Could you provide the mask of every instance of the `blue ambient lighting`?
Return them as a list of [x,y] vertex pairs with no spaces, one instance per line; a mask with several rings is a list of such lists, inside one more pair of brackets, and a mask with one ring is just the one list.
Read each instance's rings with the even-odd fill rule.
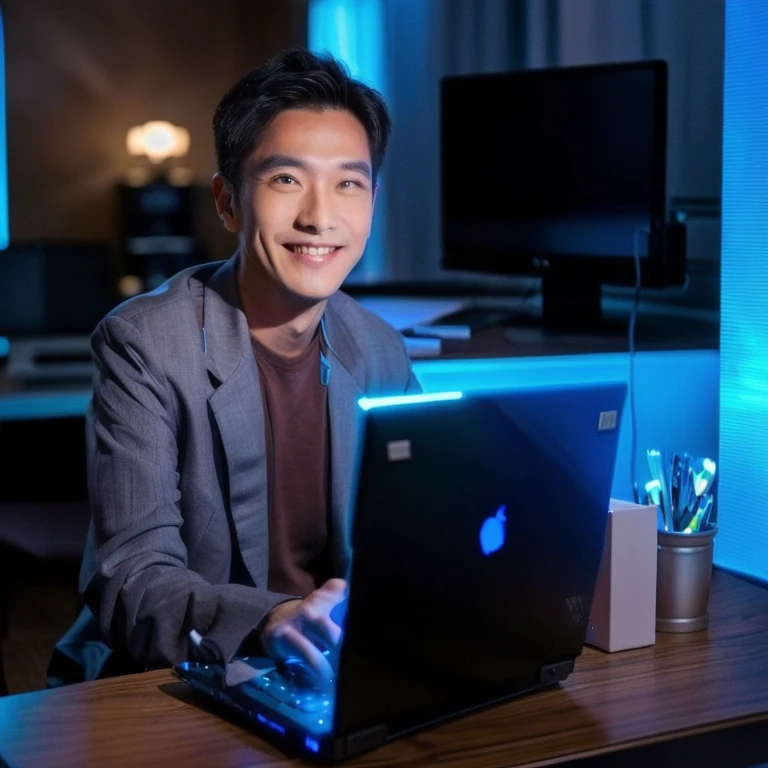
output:
[[382,93],[385,89],[384,42],[383,38],[384,20],[382,0],[310,0],[308,11],[308,47],[317,52],[327,51],[345,62],[352,75],[364,80]]
[[9,222],[7,176],[6,124],[5,68],[4,55],[5,50],[4,27],[1,10],[0,12],[0,249],[6,249],[9,244]]
[[6,337],[0,335],[0,357],[8,357],[10,350],[10,340]]
[[285,727],[257,712],[257,720],[262,723],[266,725],[272,729],[282,734],[286,733]]
[[[644,450],[650,447],[718,459],[718,415],[720,364],[718,350],[678,350],[674,351],[638,352],[635,359],[635,381],[637,412],[637,449],[634,477],[641,486],[649,479]],[[527,356],[491,359],[434,359],[413,361],[413,369],[425,392],[462,391],[467,397],[471,392],[542,388],[559,385],[595,384],[629,380],[629,357],[624,353],[603,353],[550,356]],[[631,422],[627,403],[623,415],[612,492],[613,498],[632,499],[632,478],[630,474],[631,446]],[[685,380],[685,387],[670,389],[668,381]]]
[[[308,8],[308,48],[317,52],[327,51],[346,64],[351,75],[372,86],[386,97],[387,90],[386,81],[384,25],[384,0],[310,0]],[[382,276],[385,260],[385,231],[374,222],[371,234],[367,244],[364,257],[351,273],[352,281],[360,277],[364,282]],[[386,190],[380,186],[377,193],[377,208],[380,212],[386,208]]]
[[85,387],[81,390],[63,391],[59,394],[52,387],[51,391],[8,393],[0,400],[0,422],[7,421],[54,418],[82,417],[85,413],[91,397],[91,390]]
[[307,749],[315,753],[319,753],[320,747],[319,742],[315,739],[309,736],[305,736],[305,745]]
[[464,394],[461,392],[443,392],[439,393],[383,397],[373,398],[362,398],[358,400],[358,405],[362,410],[367,411],[376,408],[391,407],[416,404],[445,401],[451,401],[461,399]]
[[721,284],[720,393],[720,459],[718,463],[717,518],[719,529],[715,544],[715,564],[768,582],[768,518],[765,514],[765,500],[768,493],[768,433],[764,425],[768,424],[768,267],[768,123],[768,48],[765,43],[765,31],[768,27],[768,3],[727,0],[725,14]]

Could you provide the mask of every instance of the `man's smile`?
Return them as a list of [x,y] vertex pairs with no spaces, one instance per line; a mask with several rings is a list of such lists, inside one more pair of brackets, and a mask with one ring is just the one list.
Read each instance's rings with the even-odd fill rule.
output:
[[341,246],[333,245],[315,245],[293,244],[285,244],[285,247],[297,254],[301,254],[313,256],[325,256],[338,250]]
[[334,245],[311,245],[296,243],[287,243],[283,246],[295,255],[303,263],[313,265],[322,265],[332,260],[336,253],[340,250],[342,246]]

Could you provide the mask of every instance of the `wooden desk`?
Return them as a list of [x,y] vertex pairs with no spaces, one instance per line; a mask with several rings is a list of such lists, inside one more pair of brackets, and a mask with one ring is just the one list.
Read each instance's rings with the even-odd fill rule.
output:
[[[351,766],[426,766],[486,768],[570,764],[582,766],[710,766],[740,768],[768,760],[768,591],[718,571],[714,574],[710,629],[689,635],[658,634],[656,646],[611,655],[587,647],[571,677],[558,689],[537,693],[405,738],[345,764]],[[0,755],[13,768],[33,766],[153,766],[216,767],[297,765],[254,735],[204,710],[168,671],[160,671],[0,699]]]

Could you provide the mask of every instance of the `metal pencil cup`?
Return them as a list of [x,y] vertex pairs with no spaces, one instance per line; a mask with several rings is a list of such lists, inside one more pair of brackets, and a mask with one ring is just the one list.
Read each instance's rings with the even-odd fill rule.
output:
[[707,627],[709,618],[707,609],[710,593],[713,559],[714,540],[717,530],[716,525],[704,531],[693,533],[658,531],[657,597],[656,604],[656,631],[681,633],[698,631]]

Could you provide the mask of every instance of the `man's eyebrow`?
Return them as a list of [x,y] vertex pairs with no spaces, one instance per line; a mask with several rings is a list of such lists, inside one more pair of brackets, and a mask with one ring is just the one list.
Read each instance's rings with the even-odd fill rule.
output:
[[372,172],[369,164],[363,161],[349,161],[341,164],[341,169],[359,173],[364,176],[370,181],[372,178]]
[[253,166],[252,171],[256,176],[273,170],[277,168],[288,167],[302,169],[307,169],[307,164],[299,158],[282,154],[276,154],[265,157]]
[[[257,176],[267,173],[278,168],[297,168],[303,170],[308,169],[308,164],[300,158],[283,154],[274,154],[264,158],[254,165],[251,172]],[[344,161],[339,166],[340,169],[359,173],[369,180],[373,179],[370,165],[364,161]]]

